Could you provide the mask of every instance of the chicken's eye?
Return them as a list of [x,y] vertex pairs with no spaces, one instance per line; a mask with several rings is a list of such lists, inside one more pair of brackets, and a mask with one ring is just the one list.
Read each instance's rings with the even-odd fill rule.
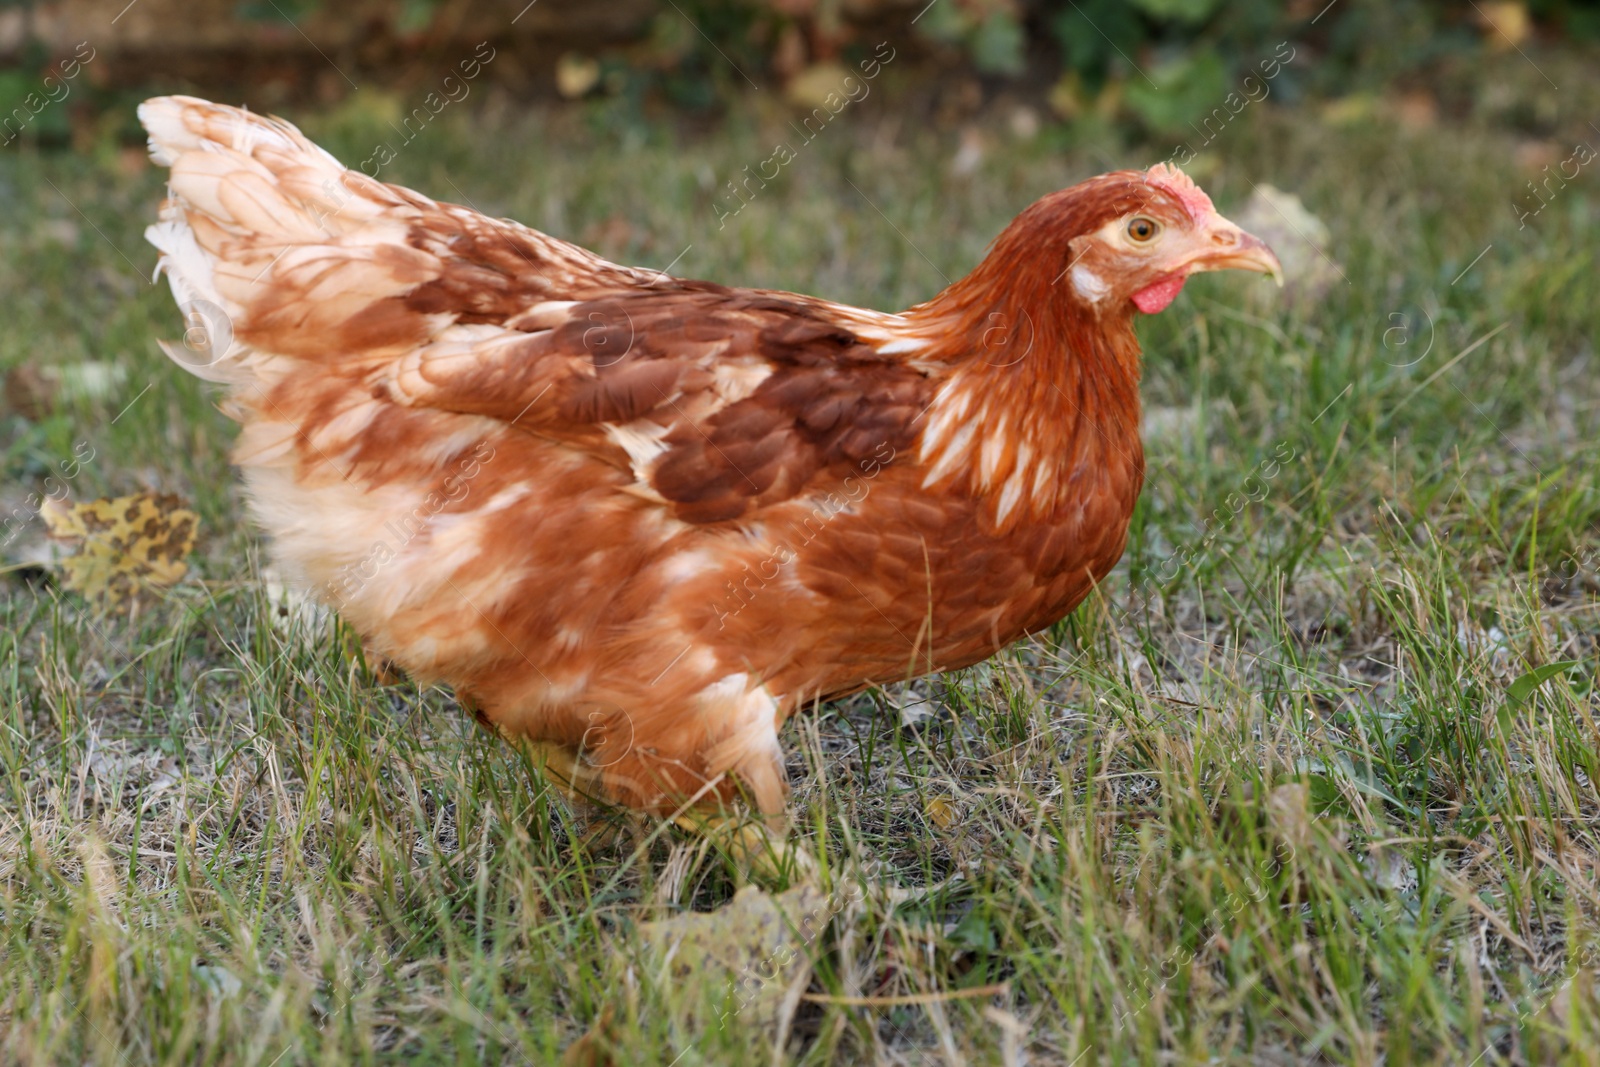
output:
[[1154,239],[1160,230],[1160,224],[1149,218],[1140,216],[1129,221],[1127,228],[1127,233],[1130,239],[1138,243],[1146,243]]

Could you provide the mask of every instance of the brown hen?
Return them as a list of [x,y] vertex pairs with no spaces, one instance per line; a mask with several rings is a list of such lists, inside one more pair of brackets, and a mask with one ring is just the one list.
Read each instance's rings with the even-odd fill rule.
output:
[[926,302],[893,315],[784,292],[728,287],[615,265],[567,242],[350,171],[283,122],[192,98],[161,97],[139,108],[156,162],[171,167],[170,196],[148,234],[195,334],[169,351],[185,368],[228,385],[228,412],[244,426],[234,456],[276,560],[414,678],[447,682],[484,722],[554,759],[563,783],[590,796],[658,812],[727,801],[742,789],[761,812],[782,812],[787,787],[777,731],[797,708],[874,685],[972,664],[1067,615],[1119,559],[1143,474],[1134,311],[1160,311],[1192,272],[1236,267],[1279,274],[1272,252],[1216,213],[1206,195],[1172,166],[1106,174],[1044,197],[1018,216],[972,273]]

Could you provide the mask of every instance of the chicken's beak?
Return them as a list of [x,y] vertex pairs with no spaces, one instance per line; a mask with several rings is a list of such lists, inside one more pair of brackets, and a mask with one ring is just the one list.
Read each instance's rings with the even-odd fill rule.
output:
[[1201,229],[1199,235],[1199,248],[1188,261],[1189,273],[1235,269],[1255,271],[1270,275],[1280,288],[1284,283],[1282,267],[1277,257],[1264,241],[1244,231],[1227,219],[1215,214]]

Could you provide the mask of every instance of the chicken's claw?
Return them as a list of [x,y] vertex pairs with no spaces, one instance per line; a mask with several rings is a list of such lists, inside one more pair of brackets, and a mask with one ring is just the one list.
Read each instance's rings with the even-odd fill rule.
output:
[[787,826],[779,822],[772,826],[756,818],[716,812],[693,811],[676,817],[673,821],[680,829],[702,838],[723,852],[751,881],[771,889],[781,889],[792,883],[814,880],[819,868],[817,861],[803,845],[789,837]]

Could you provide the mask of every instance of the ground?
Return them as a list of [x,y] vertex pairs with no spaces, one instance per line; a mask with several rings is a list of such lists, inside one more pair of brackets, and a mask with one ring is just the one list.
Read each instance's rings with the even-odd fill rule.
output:
[[[1324,280],[1281,293],[1240,275],[1198,278],[1166,313],[1143,321],[1149,476],[1123,566],[1070,620],[976,668],[805,714],[785,730],[798,834],[822,860],[831,922],[794,946],[816,969],[776,1063],[1580,1063],[1600,1059],[1600,805],[1595,693],[1600,502],[1596,180],[1589,170],[1537,201],[1524,183],[1572,150],[1557,134],[1532,135],[1487,108],[1434,125],[1260,106],[1207,145],[1190,167],[1227,214],[1268,183],[1296,195],[1328,231],[1311,263]],[[601,1018],[620,1063],[731,1063],[773,1058],[762,1017],[727,1011],[728,988],[671,981],[644,950],[645,923],[727,904],[738,873],[702,841],[646,821],[573,812],[440,690],[378,685],[331,622],[296,610],[273,579],[225,458],[233,432],[206,385],[170,366],[154,343],[183,329],[140,233],[160,197],[160,175],[112,137],[86,155],[13,150],[0,158],[5,316],[0,368],[68,368],[65,374],[11,377],[0,428],[7,514],[77,455],[66,489],[75,500],[153,489],[181,494],[200,516],[202,539],[185,582],[124,612],[100,613],[35,569],[0,574],[0,1058],[10,1062],[281,1064],[389,1060],[550,1063]],[[637,121],[611,102],[553,112],[450,115],[402,146],[380,176],[582,241],[612,258],[722,282],[789,288],[890,310],[923,299],[972,266],[1003,223],[1037,196],[1104,169],[1163,159],[1155,147],[1002,119],[961,141],[872,101],[826,130],[733,218],[712,209],[725,182],[772,156],[773,116],[740,111],[710,131]],[[349,163],[393,133],[356,105],[294,118]]]

